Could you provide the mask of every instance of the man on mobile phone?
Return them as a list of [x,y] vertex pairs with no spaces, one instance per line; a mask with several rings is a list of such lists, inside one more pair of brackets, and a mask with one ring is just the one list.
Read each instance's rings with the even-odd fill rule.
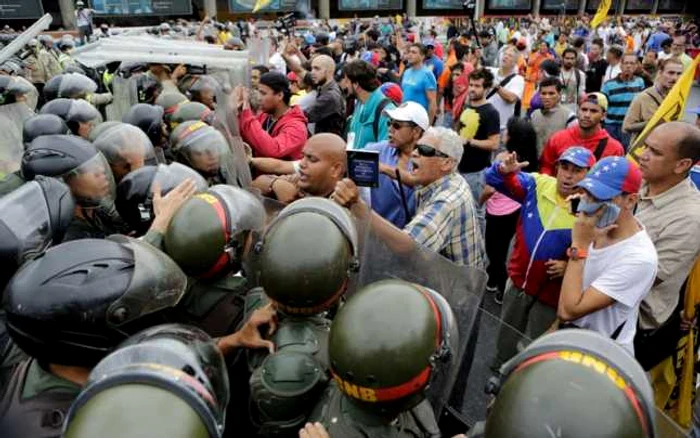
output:
[[583,189],[576,219],[572,232],[572,244],[567,253],[569,259],[563,279],[557,314],[560,320],[578,327],[597,331],[615,340],[630,353],[634,354],[634,342],[640,305],[652,287],[656,276],[658,262],[656,249],[644,227],[634,215],[642,180],[642,175],[637,165],[624,157],[607,157],[600,160],[577,186]]

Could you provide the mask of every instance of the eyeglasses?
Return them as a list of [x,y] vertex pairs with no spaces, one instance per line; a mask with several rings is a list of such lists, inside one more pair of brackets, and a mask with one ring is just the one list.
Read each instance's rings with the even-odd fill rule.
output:
[[388,126],[392,127],[393,129],[398,130],[404,127],[411,127],[411,128],[416,126],[414,123],[410,122],[405,122],[391,121],[392,120],[388,121]]
[[422,144],[417,144],[415,149],[421,156],[426,157],[434,157],[436,156],[442,158],[450,158],[449,156],[431,146]]

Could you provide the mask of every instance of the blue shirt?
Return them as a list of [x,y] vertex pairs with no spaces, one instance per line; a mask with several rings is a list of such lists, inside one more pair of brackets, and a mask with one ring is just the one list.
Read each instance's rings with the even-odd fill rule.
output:
[[437,91],[437,82],[435,76],[427,67],[423,66],[418,69],[412,68],[406,69],[403,74],[401,85],[403,92],[403,102],[413,101],[419,104],[429,111],[429,104],[426,91]]
[[441,75],[444,68],[444,62],[434,55],[432,57],[428,58],[424,61],[424,65],[431,70],[437,81]]
[[634,97],[646,88],[643,79],[637,76],[630,81],[623,82],[618,75],[618,77],[604,83],[601,91],[608,97],[608,109],[606,113],[605,124],[612,124],[621,125],[630,106]]
[[661,43],[666,40],[671,38],[669,35],[663,32],[657,31],[650,36],[647,45],[647,50],[652,50],[656,52],[661,51]]
[[[384,174],[380,172],[379,181],[379,187],[371,190],[371,206],[373,210],[399,228],[403,229],[408,222],[412,219],[415,214],[415,205],[414,188],[404,185],[402,185],[408,207],[409,217],[406,216],[402,201],[398,182]],[[366,151],[379,151],[379,162],[397,168],[400,155],[400,151],[396,148],[391,146],[388,141],[366,145]],[[408,171],[413,167],[409,163]]]

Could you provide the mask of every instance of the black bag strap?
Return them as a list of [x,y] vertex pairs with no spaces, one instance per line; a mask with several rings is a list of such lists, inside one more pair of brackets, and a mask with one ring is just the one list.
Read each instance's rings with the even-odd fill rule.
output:
[[391,101],[387,97],[378,104],[375,110],[374,118],[373,123],[373,129],[374,137],[375,141],[378,141],[379,128],[379,124],[382,112],[385,108]]
[[647,95],[652,98],[657,105],[657,106],[661,106],[661,102],[653,95],[651,91],[649,91],[648,90]]
[[626,324],[627,320],[626,320],[622,322],[611,335],[611,339],[613,340],[617,340],[622,330]]
[[497,88],[506,86],[517,74],[518,73],[512,73],[512,74],[506,77],[495,87],[490,90],[486,97],[486,101],[487,100],[491,97],[497,93]]
[[608,137],[606,135],[606,137],[600,140],[594,152],[594,155],[596,159],[596,161],[600,160],[601,157],[607,145],[608,141]]

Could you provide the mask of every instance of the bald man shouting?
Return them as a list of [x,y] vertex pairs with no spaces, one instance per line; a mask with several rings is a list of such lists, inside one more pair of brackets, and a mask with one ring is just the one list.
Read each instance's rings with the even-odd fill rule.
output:
[[346,115],[345,112],[345,100],[342,92],[339,86],[334,79],[335,69],[335,62],[330,56],[324,55],[318,55],[313,58],[311,65],[311,77],[316,88],[317,96],[315,101],[305,112],[309,123],[316,124],[312,133],[333,133],[341,136],[344,135]]
[[264,175],[257,178],[253,185],[261,190],[265,196],[274,197],[281,202],[288,203],[306,196],[314,196],[327,197],[333,193],[336,185],[344,176],[346,172],[346,142],[338,135],[327,133],[313,135],[305,145],[302,151],[302,159],[294,164],[296,175],[276,176]]

